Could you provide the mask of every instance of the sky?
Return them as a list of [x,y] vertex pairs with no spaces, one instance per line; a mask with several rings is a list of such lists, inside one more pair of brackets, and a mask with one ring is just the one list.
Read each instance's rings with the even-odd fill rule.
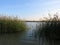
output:
[[3,15],[15,17],[16,16],[19,18],[26,20],[38,20],[42,18],[43,17],[47,16],[49,12],[50,13],[52,13],[50,14],[58,12],[59,14],[60,10],[60,0],[0,0],[0,14]]

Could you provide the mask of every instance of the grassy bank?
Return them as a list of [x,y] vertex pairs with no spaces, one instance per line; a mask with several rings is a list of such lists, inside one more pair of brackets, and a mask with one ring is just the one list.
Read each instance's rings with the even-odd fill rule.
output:
[[17,32],[26,30],[26,26],[25,22],[21,22],[23,21],[15,17],[13,18],[5,16],[1,16],[0,19],[0,33],[1,33],[5,32],[3,33],[10,32]]
[[38,36],[40,37],[44,35],[45,35],[46,38],[53,39],[60,39],[60,20],[57,15],[53,15],[55,16],[52,18],[50,16],[50,19],[46,19],[48,20],[43,23],[42,22],[42,27],[41,29],[41,24],[39,27],[37,33],[38,31]]

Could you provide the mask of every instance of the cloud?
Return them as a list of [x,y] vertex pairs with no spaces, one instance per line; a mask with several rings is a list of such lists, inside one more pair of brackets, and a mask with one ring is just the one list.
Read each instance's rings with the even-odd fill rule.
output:
[[44,3],[42,4],[45,5],[52,5],[59,4],[60,2],[60,0],[53,0],[51,1],[47,1]]

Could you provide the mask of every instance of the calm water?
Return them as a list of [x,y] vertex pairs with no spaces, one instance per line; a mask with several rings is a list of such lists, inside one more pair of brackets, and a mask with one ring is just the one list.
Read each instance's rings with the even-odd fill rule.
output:
[[[22,33],[12,33],[12,34],[0,34],[0,45],[59,45],[60,44],[60,41],[58,40],[57,41],[54,41],[52,40],[52,41],[49,41],[49,40],[48,41],[45,39],[45,37],[42,37],[39,42],[39,39],[34,37],[34,33],[35,33],[35,31],[37,31],[38,24],[39,22],[26,22],[27,26],[29,29]],[[53,43],[53,42],[55,42]],[[54,43],[56,43],[54,44]]]
[[35,39],[34,36],[34,30],[36,30],[37,22],[26,22],[28,28],[25,32],[21,33],[17,33],[7,34],[0,34],[0,45],[26,45],[24,44],[28,45],[31,44],[32,45],[37,44]]

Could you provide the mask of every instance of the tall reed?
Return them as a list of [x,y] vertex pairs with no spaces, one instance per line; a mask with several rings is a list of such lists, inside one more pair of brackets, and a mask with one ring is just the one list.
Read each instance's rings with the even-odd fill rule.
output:
[[26,23],[22,20],[19,19],[15,17],[13,18],[5,16],[1,16],[0,19],[0,33],[5,32],[17,32],[21,31],[26,30]]
[[54,15],[53,19],[52,17],[48,18],[50,19],[46,18],[47,20],[43,22],[45,23],[42,23],[42,29],[40,25],[37,32],[38,32],[38,34],[39,38],[40,37],[44,35],[45,35],[46,38],[53,39],[60,39],[60,20],[58,16],[59,15],[54,14]]

